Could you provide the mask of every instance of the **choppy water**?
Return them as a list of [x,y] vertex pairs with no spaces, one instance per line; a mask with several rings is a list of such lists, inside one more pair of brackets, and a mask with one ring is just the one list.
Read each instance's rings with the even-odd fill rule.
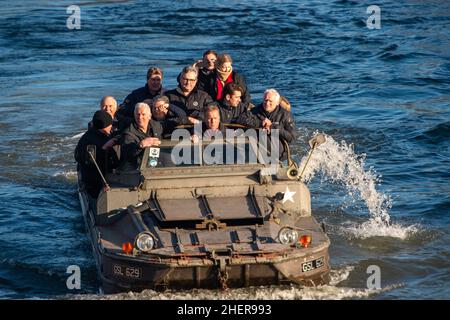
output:
[[[68,1],[53,2],[37,1],[0,2],[0,200],[3,205],[0,218],[0,298],[34,298],[199,299],[214,297],[224,299],[327,299],[352,298],[385,299],[450,298],[450,160],[450,1],[378,1],[381,11],[381,30],[366,29],[366,4],[355,1],[209,1],[207,6],[203,1],[81,1],[81,30],[71,32],[66,27]],[[299,159],[308,154],[307,141],[315,131],[324,132],[331,138],[312,156],[308,174],[315,216],[326,223],[331,240],[332,284],[311,290],[295,286],[243,289],[218,292],[204,290],[158,293],[152,291],[108,297],[99,295],[94,261],[80,211],[76,190],[73,150],[102,95],[111,94],[122,100],[129,91],[143,85],[148,65],[158,65],[165,70],[165,87],[173,88],[180,68],[198,58],[208,47],[232,54],[235,68],[246,76],[254,101],[259,102],[265,87],[275,87],[291,100],[300,137],[294,146]],[[66,267],[73,264],[81,266],[83,288],[75,293],[66,289]],[[368,265],[378,265],[381,269],[381,290],[367,290]]]

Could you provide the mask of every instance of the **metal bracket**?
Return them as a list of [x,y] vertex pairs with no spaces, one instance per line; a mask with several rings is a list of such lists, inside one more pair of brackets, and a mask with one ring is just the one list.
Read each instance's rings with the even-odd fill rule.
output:
[[226,223],[223,223],[218,220],[212,215],[208,214],[200,224],[196,224],[195,227],[197,229],[208,229],[208,231],[217,230],[226,228]]

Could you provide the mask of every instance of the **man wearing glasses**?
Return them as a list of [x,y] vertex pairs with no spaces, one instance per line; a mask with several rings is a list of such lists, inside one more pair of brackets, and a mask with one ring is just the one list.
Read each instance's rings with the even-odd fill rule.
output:
[[[167,96],[159,95],[154,98],[151,105],[152,114],[152,118],[160,122],[163,128],[163,138],[169,138],[176,126],[180,125],[189,124],[188,118],[185,111],[178,107],[170,104]],[[143,102],[147,103],[147,99]]]
[[196,68],[191,66],[187,66],[182,71],[178,79],[179,84],[178,87],[165,93],[165,95],[169,98],[170,104],[177,106],[187,113],[188,121],[191,125],[203,120],[203,111],[206,106],[214,100],[205,92],[197,88],[197,84],[198,72]]

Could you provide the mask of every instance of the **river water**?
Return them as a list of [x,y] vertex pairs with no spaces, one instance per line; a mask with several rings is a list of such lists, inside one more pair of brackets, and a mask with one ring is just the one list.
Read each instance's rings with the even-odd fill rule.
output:
[[[450,298],[450,82],[450,1],[378,1],[381,11],[381,29],[367,29],[367,4],[356,1],[179,1],[77,1],[81,9],[81,30],[69,30],[66,25],[68,1],[0,1],[0,203],[0,298],[149,299],[360,299],[435,299]],[[139,294],[104,295],[100,293],[91,246],[86,234],[78,200],[73,150],[103,95],[112,94],[121,102],[131,90],[144,85],[147,67],[156,65],[165,71],[164,87],[174,88],[180,68],[200,58],[203,51],[210,48],[233,55],[235,69],[246,77],[254,102],[259,103],[265,88],[275,87],[291,101],[299,135],[293,146],[298,159],[305,158],[309,149],[307,142],[315,132],[324,132],[329,139],[312,154],[306,174],[315,216],[326,224],[331,241],[332,283],[314,289],[291,286],[231,290],[224,292],[203,290],[157,293],[149,290]],[[68,265],[81,266],[82,290],[69,291],[66,286]],[[368,266],[377,265],[381,272],[381,289],[367,289]]]

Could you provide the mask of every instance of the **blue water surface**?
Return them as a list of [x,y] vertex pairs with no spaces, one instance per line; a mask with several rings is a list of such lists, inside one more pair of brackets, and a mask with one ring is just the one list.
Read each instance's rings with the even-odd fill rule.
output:
[[[373,299],[450,299],[450,44],[450,1],[377,1],[381,11],[381,29],[370,29],[366,26],[368,2],[346,0],[332,1],[164,1],[79,1],[81,12],[81,30],[71,30],[66,27],[68,1],[37,1],[2,1],[0,5],[0,201],[0,298],[52,298],[67,294],[97,294],[99,286],[91,246],[86,234],[78,200],[73,150],[103,95],[114,95],[121,102],[130,91],[144,84],[148,66],[160,66],[164,71],[164,87],[176,87],[176,78],[182,67],[200,58],[206,48],[232,54],[235,69],[245,76],[254,102],[259,103],[265,88],[274,87],[291,101],[300,139],[293,146],[301,156],[307,153],[307,142],[314,131],[323,131],[336,140],[354,144],[355,153],[366,154],[366,164],[382,176],[378,189],[392,198],[391,219],[406,226],[417,225],[421,231],[408,238],[382,237],[354,239],[339,231],[347,222],[362,223],[368,219],[368,211],[358,202],[343,207],[345,191],[335,184],[317,180],[310,183],[315,214],[330,225],[332,267],[353,266],[353,270],[341,286],[360,289],[366,286],[366,266],[379,265],[382,271],[382,286],[399,285],[391,289],[369,296]],[[72,293],[66,286],[68,265],[80,265],[82,272],[82,289]]]

